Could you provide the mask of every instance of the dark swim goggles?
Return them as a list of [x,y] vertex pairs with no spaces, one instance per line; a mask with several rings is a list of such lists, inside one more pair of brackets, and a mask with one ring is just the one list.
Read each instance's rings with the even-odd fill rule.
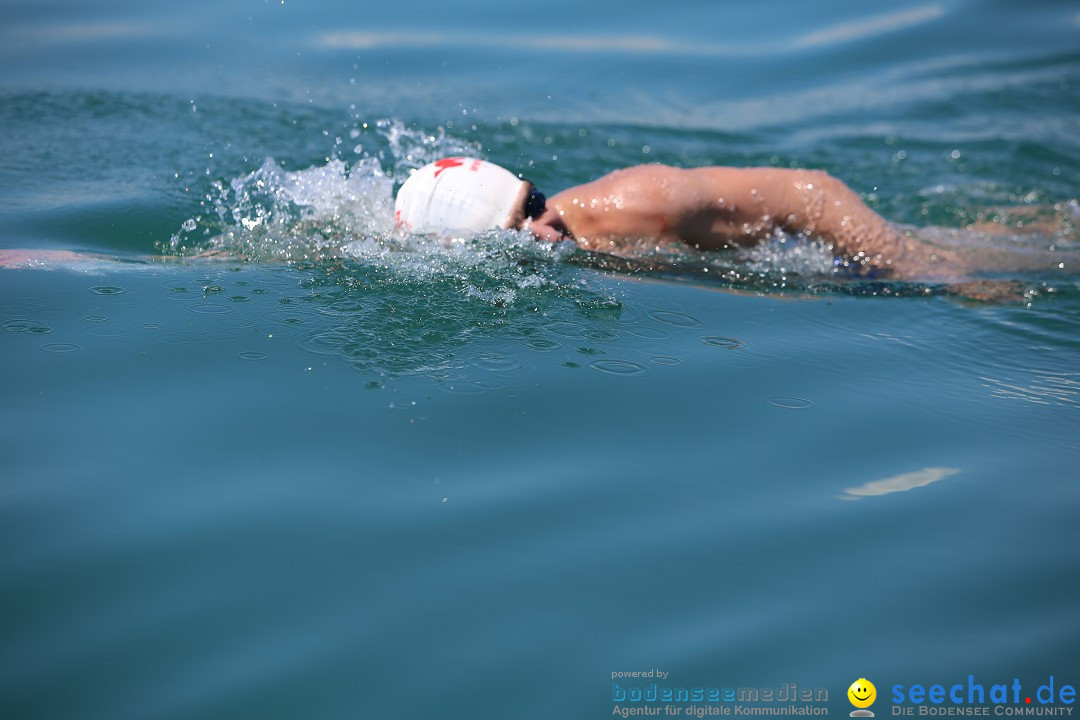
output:
[[542,215],[546,208],[546,196],[531,185],[529,194],[525,202],[524,209],[526,218],[534,219]]

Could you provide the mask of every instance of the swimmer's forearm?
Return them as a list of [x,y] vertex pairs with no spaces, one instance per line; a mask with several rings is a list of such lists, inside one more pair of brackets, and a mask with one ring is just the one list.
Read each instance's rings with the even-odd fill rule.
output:
[[883,269],[896,278],[954,282],[965,278],[964,270],[953,252],[926,244],[910,236],[871,209],[845,183],[821,171],[794,171],[800,174],[793,178],[794,193],[791,204],[804,227],[797,229],[819,236],[832,244],[835,252],[868,269]]
[[787,180],[785,229],[816,235],[833,245],[836,252],[870,267],[893,267],[902,272],[910,260],[910,243],[904,234],[866,205],[846,184],[822,171],[800,171],[792,171]]

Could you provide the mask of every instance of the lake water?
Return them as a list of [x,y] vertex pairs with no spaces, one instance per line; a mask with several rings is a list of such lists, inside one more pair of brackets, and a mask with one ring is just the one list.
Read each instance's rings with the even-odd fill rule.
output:
[[[618,699],[628,687],[825,688],[828,697],[812,706],[845,718],[854,679],[876,682],[878,718],[892,714],[893,685],[968,683],[1080,684],[1080,274],[1075,263],[1080,143],[1080,8],[1072,2],[800,3],[553,3],[519,7],[485,2],[366,5],[340,2],[152,3],[7,0],[0,9],[0,249],[71,250],[94,258],[0,272],[3,458],[0,475],[0,717],[25,718],[608,718],[617,707],[662,708],[665,703]],[[821,167],[847,182],[884,216],[948,243],[1006,254],[1017,262],[994,278],[1019,284],[1023,296],[1008,303],[972,302],[940,286],[850,280],[833,274],[829,254],[800,238],[780,238],[752,256],[642,257],[627,263],[496,232],[443,245],[389,232],[394,184],[425,161],[456,153],[477,154],[523,173],[548,193],[637,162]],[[680,717],[732,705],[675,701]],[[664,678],[612,676],[659,669]]]

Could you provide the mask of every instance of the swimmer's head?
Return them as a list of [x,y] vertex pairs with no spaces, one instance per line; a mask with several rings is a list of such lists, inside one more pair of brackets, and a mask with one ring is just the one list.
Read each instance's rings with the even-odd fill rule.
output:
[[395,204],[395,219],[399,227],[414,233],[439,233],[456,230],[479,232],[495,228],[520,228],[526,218],[539,216],[544,210],[545,198],[527,181],[521,179],[502,167],[480,159],[455,157],[441,159],[414,172],[399,189]]

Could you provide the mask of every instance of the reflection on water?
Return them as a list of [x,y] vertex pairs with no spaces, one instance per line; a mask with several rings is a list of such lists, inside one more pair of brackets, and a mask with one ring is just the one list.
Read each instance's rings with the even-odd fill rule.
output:
[[958,468],[938,467],[928,467],[917,471],[901,474],[878,480],[871,481],[856,487],[846,488],[840,499],[849,500],[858,500],[869,497],[873,497],[908,491],[917,488],[926,486],[957,474],[962,471]]
[[1012,381],[986,376],[980,378],[993,397],[1012,400],[1019,400],[1040,405],[1057,405],[1076,408],[1080,406],[1080,372],[1035,368],[1025,368],[1017,372],[1020,377]]
[[458,47],[593,53],[660,54],[725,57],[732,56],[747,57],[782,54],[796,50],[829,46],[868,38],[913,27],[942,17],[945,11],[941,5],[932,4],[891,12],[833,25],[776,43],[762,42],[760,38],[751,43],[705,43],[648,35],[535,35],[456,32],[428,32],[360,31],[338,30],[321,34],[315,40],[316,46],[327,49],[367,51],[380,48],[451,48]]

